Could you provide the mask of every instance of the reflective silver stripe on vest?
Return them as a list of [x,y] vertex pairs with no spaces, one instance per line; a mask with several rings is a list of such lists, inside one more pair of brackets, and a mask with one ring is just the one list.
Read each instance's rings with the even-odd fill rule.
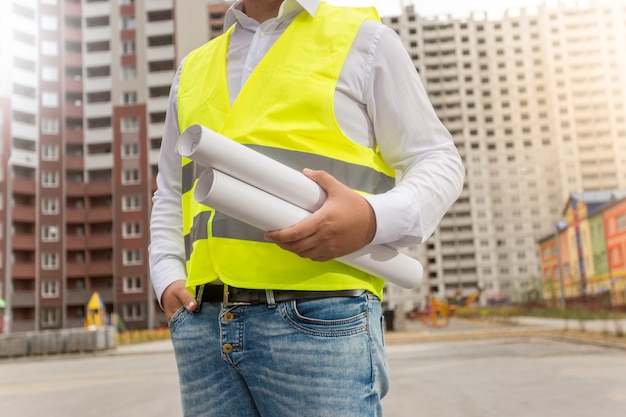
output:
[[[215,212],[212,223],[213,236],[217,237],[260,242],[266,242],[264,238],[264,231],[256,228],[229,216],[220,212]],[[193,225],[190,233],[185,236],[185,247],[186,259],[190,260],[193,249],[193,243],[199,240],[208,238],[208,231],[207,224],[210,220],[211,212],[203,212],[194,217]]]
[[185,250],[187,260],[189,260],[193,251],[193,243],[199,240],[206,239],[208,238],[208,229],[207,225],[213,212],[211,211],[206,211],[200,213],[194,217],[192,227],[190,233],[184,236]]
[[[353,189],[372,194],[379,194],[390,190],[395,184],[395,179],[371,168],[317,155],[306,153],[256,145],[249,145],[249,147],[276,160],[281,162],[290,167],[299,171],[305,168],[309,168],[329,172],[342,183]],[[214,237],[227,238],[260,242],[265,242],[263,237],[264,232],[252,226],[219,212],[215,212],[212,225],[212,232]],[[201,212],[194,219],[190,234],[185,235],[185,244],[187,261],[191,258],[194,241],[208,238],[207,224],[210,219],[211,212]],[[196,180],[206,168],[192,161],[183,167],[182,182],[182,193],[191,191]]]
[[192,190],[196,179],[198,179],[202,173],[206,168],[200,164],[193,161],[182,167],[182,192],[183,194]]
[[[257,145],[247,145],[251,148],[298,171],[307,168],[326,171],[332,175],[338,180],[352,189],[371,194],[379,194],[390,190],[395,184],[395,179],[392,177],[368,167],[350,163],[318,155],[307,153]],[[192,190],[195,181],[206,168],[193,162],[183,166],[182,192],[185,193]]]

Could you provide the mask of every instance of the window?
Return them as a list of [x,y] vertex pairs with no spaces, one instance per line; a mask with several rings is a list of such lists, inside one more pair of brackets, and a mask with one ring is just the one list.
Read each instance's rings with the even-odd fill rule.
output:
[[620,246],[616,246],[610,249],[610,260],[611,266],[618,266],[622,264],[623,262],[622,254],[622,250]]
[[124,222],[123,224],[123,228],[122,233],[124,238],[129,238],[140,237],[141,235],[141,226],[139,222]]
[[59,119],[53,118],[42,118],[41,123],[41,132],[42,134],[46,134],[55,135],[59,133]]
[[131,169],[129,170],[124,170],[122,180],[122,184],[136,184],[140,182],[140,177],[139,170],[137,169]]
[[123,16],[120,21],[120,26],[122,30],[128,30],[135,29],[136,27],[136,21],[134,16]]
[[41,70],[41,74],[42,80],[47,81],[55,82],[58,81],[59,77],[59,72],[57,67],[47,66],[43,66]]
[[52,16],[42,15],[41,18],[41,29],[49,31],[56,31],[58,27],[58,21],[56,17]]
[[622,232],[620,231],[626,230],[626,214],[622,214],[616,217],[616,222],[617,232]]
[[41,51],[43,55],[48,56],[57,56],[59,51],[58,44],[57,42],[53,41],[42,41],[41,44]]
[[59,285],[58,281],[51,281],[47,280],[42,282],[42,288],[41,294],[43,298],[55,298],[59,296]]
[[122,210],[125,211],[137,211],[141,209],[141,197],[138,195],[128,195],[123,197],[122,204]]
[[58,214],[59,204],[59,202],[57,198],[43,198],[42,203],[42,214],[47,214],[49,215],[54,214]]
[[121,131],[124,133],[129,133],[138,132],[139,130],[139,118],[137,117],[125,117],[121,119]]
[[43,92],[41,98],[41,103],[43,107],[57,108],[59,105],[59,101],[58,94],[55,92]]
[[135,293],[142,292],[143,288],[142,283],[142,278],[139,276],[127,276],[123,278],[123,293]]
[[51,161],[55,161],[59,159],[59,149],[58,145],[53,145],[47,144],[42,146],[42,160]]
[[141,250],[139,249],[134,249],[130,250],[124,250],[123,264],[126,266],[135,265],[140,265],[142,262],[142,257]]
[[125,158],[134,158],[138,157],[139,153],[139,144],[137,143],[125,143],[127,144],[123,144],[122,151],[122,157]]
[[42,256],[42,269],[47,270],[58,269],[59,267],[59,257],[58,253],[43,253]]
[[129,105],[136,104],[138,101],[138,96],[136,91],[132,91],[128,92],[124,92],[122,96],[122,101],[124,105]]
[[41,311],[41,321],[42,327],[50,327],[58,325],[60,322],[60,312],[58,308],[43,308]]
[[136,52],[136,45],[135,41],[123,41],[122,44],[121,50],[123,55],[134,55]]
[[143,320],[143,306],[140,304],[125,304],[123,307],[123,313],[122,313],[124,321],[136,321]]
[[57,226],[43,226],[42,229],[42,241],[47,242],[55,242],[59,240],[59,230]]
[[124,80],[136,79],[137,77],[137,69],[135,65],[131,65],[129,66],[123,66],[121,70],[121,78]]
[[43,171],[42,176],[42,185],[43,187],[52,188],[58,187],[59,183],[58,173],[55,171]]

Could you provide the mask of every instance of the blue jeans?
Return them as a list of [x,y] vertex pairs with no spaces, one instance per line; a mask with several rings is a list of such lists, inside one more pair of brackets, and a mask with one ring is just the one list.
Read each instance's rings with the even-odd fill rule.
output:
[[221,303],[203,303],[199,312],[190,313],[183,309],[179,310],[171,320],[170,327],[178,367],[184,415],[190,417],[338,417],[382,417],[381,400],[388,390],[388,368],[384,349],[381,305],[377,297],[365,292],[356,298],[331,298],[281,302],[273,305],[263,304],[250,306],[222,307]]

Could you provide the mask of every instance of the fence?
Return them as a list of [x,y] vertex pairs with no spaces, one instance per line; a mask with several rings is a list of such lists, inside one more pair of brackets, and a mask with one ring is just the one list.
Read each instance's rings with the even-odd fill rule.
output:
[[0,358],[42,355],[48,355],[81,352],[92,352],[116,348],[116,335],[115,328],[111,327],[105,327],[92,330],[82,329],[69,329],[35,332],[18,333],[0,336]]

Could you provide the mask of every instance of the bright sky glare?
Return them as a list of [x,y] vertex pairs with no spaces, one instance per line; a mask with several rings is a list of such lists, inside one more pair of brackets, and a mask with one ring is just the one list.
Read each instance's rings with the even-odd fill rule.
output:
[[[441,14],[451,14],[455,16],[462,16],[467,15],[472,11],[482,11],[486,12],[490,15],[497,15],[510,8],[515,8],[535,6],[542,3],[542,0],[482,0],[479,2],[472,2],[465,0],[404,0],[405,4],[414,4],[416,12],[420,15],[425,16],[431,16]],[[357,6],[372,5],[376,6],[380,14],[384,16],[399,15],[402,9],[402,0],[327,0],[327,3]]]

